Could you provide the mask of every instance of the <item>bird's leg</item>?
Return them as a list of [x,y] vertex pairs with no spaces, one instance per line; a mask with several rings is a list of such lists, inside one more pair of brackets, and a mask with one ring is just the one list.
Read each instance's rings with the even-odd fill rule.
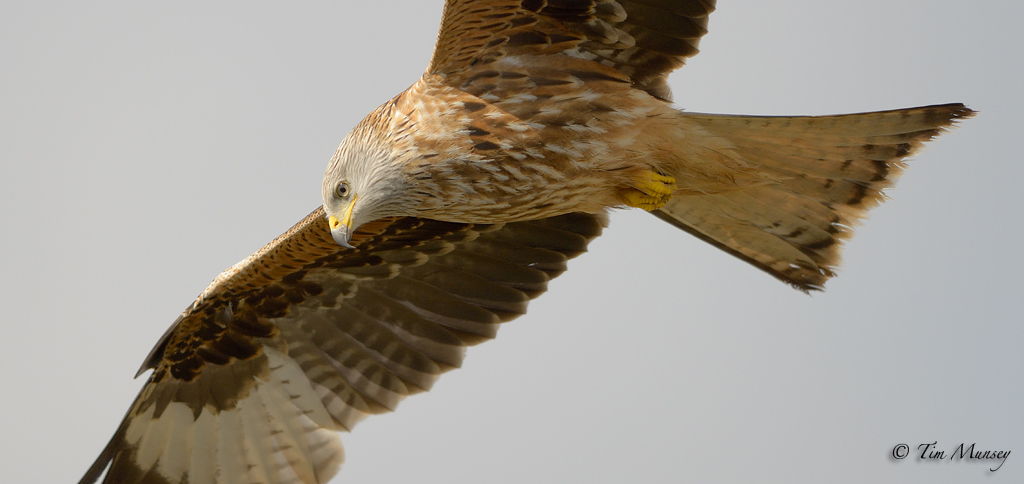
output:
[[676,188],[675,179],[650,170],[642,170],[634,178],[632,186],[625,188],[619,189],[618,194],[626,205],[650,211],[661,209],[671,198]]

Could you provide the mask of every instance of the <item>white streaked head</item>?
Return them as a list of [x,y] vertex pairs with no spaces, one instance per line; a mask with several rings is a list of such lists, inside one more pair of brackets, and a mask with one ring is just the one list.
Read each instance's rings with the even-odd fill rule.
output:
[[350,132],[343,141],[329,163],[323,180],[322,193],[325,211],[328,217],[333,237],[341,246],[352,247],[349,243],[353,231],[362,224],[385,217],[411,215],[418,204],[412,196],[413,181],[403,168],[403,159],[396,155],[394,145],[386,140],[376,119],[371,115]]

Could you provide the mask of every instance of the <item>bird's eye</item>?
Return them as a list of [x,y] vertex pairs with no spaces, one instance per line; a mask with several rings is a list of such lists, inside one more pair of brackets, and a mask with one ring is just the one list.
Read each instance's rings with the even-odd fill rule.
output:
[[349,184],[347,181],[340,181],[336,187],[335,194],[337,197],[343,199],[347,197],[351,192]]

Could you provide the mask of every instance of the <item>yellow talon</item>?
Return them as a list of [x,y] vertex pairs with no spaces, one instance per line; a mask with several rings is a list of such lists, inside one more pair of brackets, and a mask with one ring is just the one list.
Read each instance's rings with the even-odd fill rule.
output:
[[653,171],[645,170],[640,173],[636,180],[636,184],[634,188],[649,195],[670,195],[676,190],[675,179],[671,177],[663,175]]
[[635,179],[635,186],[619,190],[619,194],[626,205],[650,211],[660,209],[671,199],[676,187],[674,178],[648,170],[643,170]]

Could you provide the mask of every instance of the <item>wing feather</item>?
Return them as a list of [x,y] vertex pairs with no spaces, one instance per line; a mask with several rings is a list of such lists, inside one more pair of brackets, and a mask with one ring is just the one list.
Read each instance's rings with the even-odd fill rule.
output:
[[145,367],[154,370],[116,434],[81,483],[93,483],[109,465],[104,483],[323,483],[336,473],[344,456],[337,430],[349,430],[367,415],[393,410],[405,396],[429,389],[441,372],[461,365],[466,346],[495,337],[499,324],[525,312],[527,301],[544,291],[549,280],[564,271],[566,261],[582,252],[606,224],[604,216],[573,214],[542,220],[496,225],[456,224],[409,218],[390,219],[367,225],[354,236],[358,249],[344,249],[333,243],[321,208],[257,253],[222,274],[178,319],[151,354]]
[[707,18],[716,7],[713,0],[449,0],[447,1],[433,58],[427,73],[443,76],[452,87],[461,87],[476,76],[496,72],[492,65],[506,58],[522,59],[542,56],[562,58],[551,62],[539,62],[538,66],[565,66],[568,56],[592,61],[589,75],[611,77],[597,69],[597,65],[609,67],[626,76],[633,85],[663,99],[670,99],[670,91],[665,81],[669,73],[683,65],[686,59],[697,54],[700,39],[707,33]]

